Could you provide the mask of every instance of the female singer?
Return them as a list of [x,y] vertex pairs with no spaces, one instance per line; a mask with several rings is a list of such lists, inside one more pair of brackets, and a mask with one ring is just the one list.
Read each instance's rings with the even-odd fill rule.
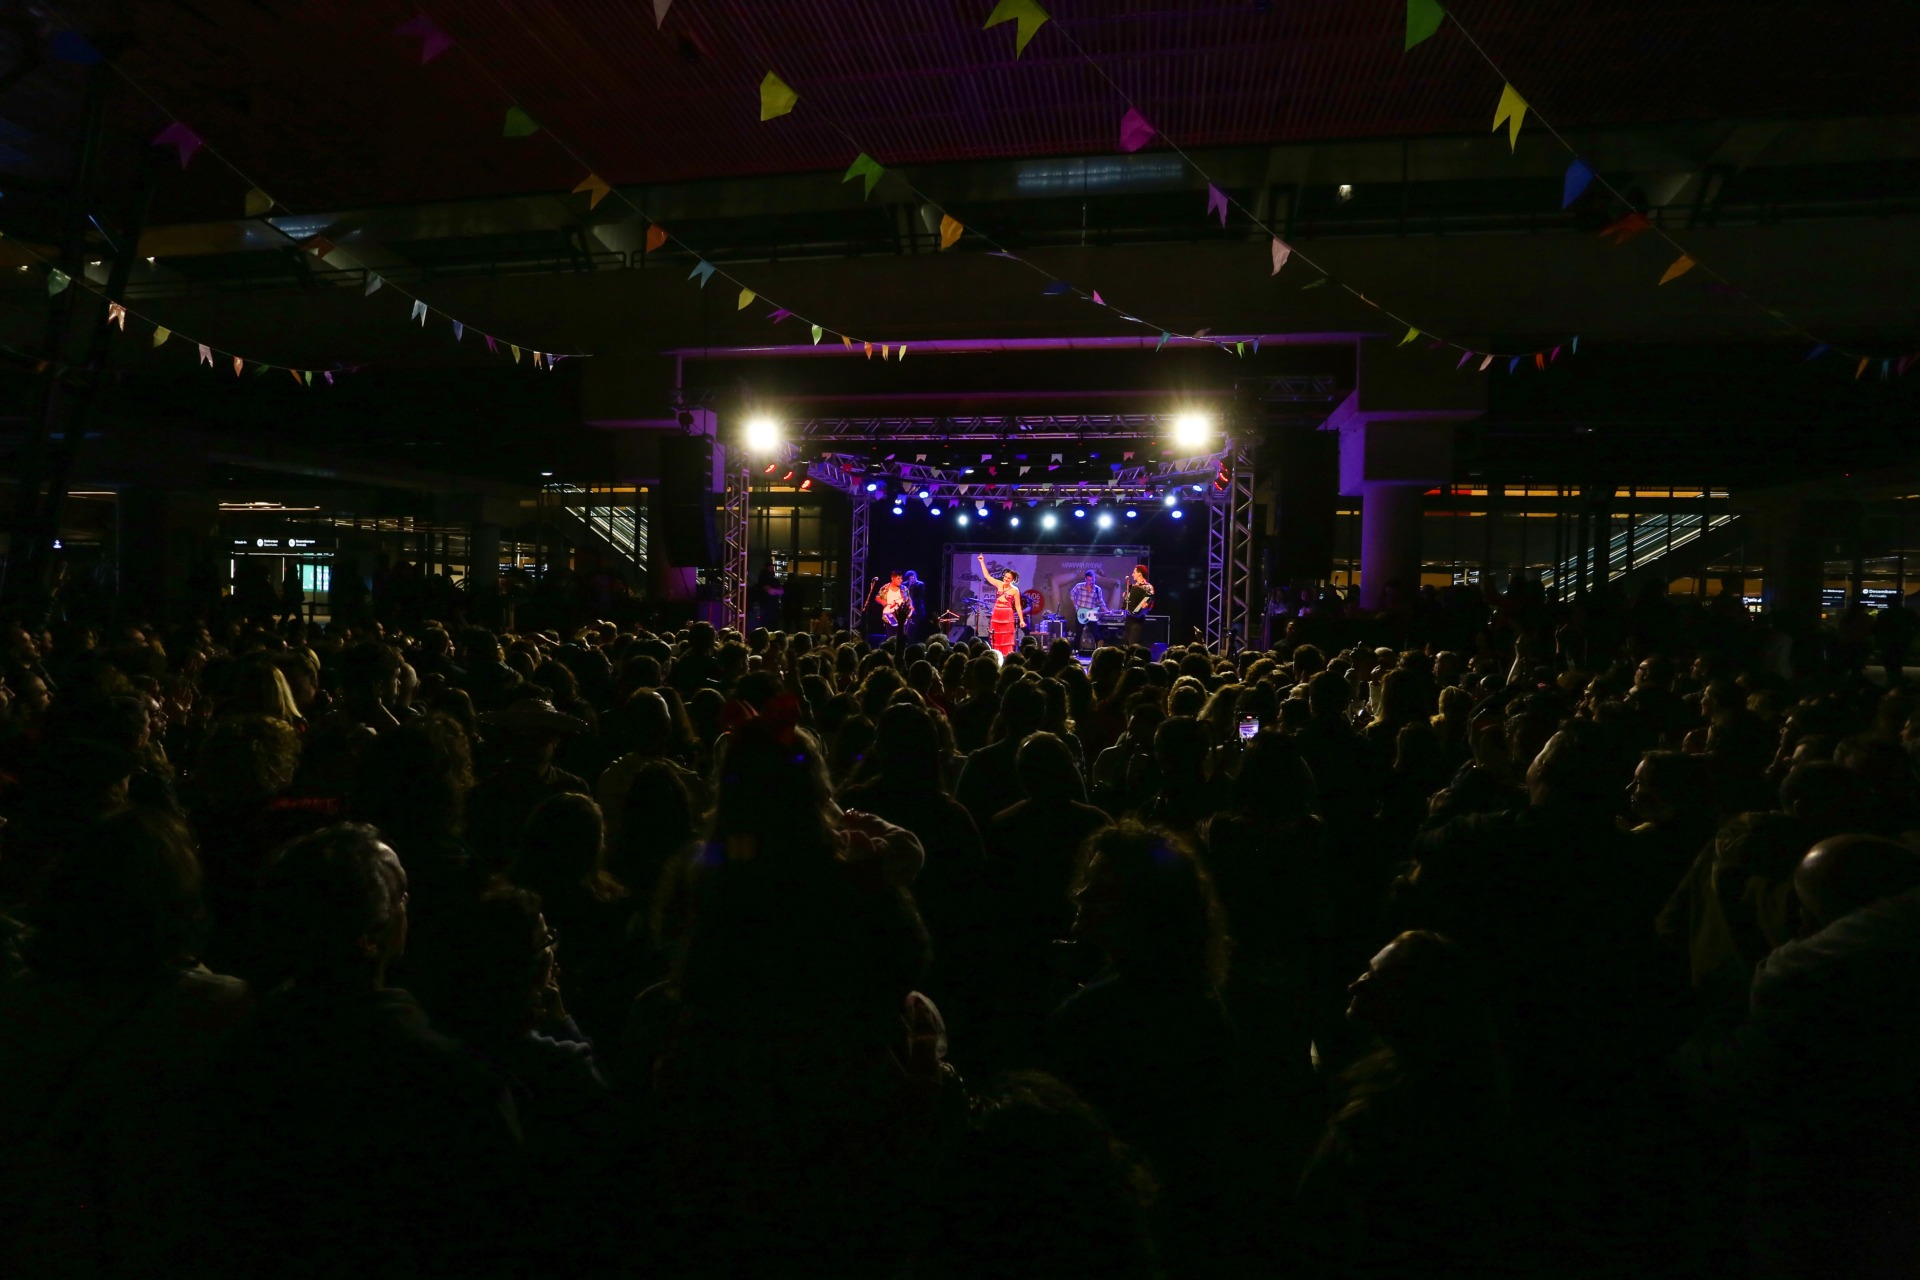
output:
[[984,582],[997,593],[991,620],[991,647],[1003,657],[1011,653],[1015,647],[1016,627],[1025,627],[1024,602],[1017,586],[1018,574],[1010,568],[1005,570],[998,581],[990,575],[983,553],[978,558]]

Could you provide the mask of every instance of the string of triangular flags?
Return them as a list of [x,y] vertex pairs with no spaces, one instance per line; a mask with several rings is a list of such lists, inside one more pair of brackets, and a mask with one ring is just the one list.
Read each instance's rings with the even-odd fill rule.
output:
[[1517,149],[1517,141],[1528,114],[1572,157],[1563,178],[1562,209],[1569,208],[1597,183],[1628,211],[1601,229],[1599,235],[1618,248],[1651,231],[1678,255],[1668,263],[1657,283],[1661,287],[1697,271],[1712,278],[1716,291],[1735,296],[1814,343],[1804,360],[1811,361],[1831,353],[1856,362],[1853,375],[1857,381],[1878,358],[1883,378],[1907,372],[1920,358],[1920,352],[1900,357],[1874,356],[1829,343],[1776,308],[1768,306],[1735,282],[1702,261],[1602,175],[1518,90],[1459,17],[1437,0],[1406,0],[1405,51],[1410,51],[1434,35],[1450,19],[1471,48],[1503,83],[1491,129],[1507,125],[1511,152]]
[[1302,285],[1303,291],[1332,284],[1405,330],[1399,346],[1424,338],[1430,348],[1460,351],[1459,369],[1477,361],[1476,370],[1485,371],[1504,361],[1510,373],[1523,367],[1544,368],[1566,354],[1577,352],[1579,339],[1576,334],[1528,351],[1489,350],[1446,338],[1409,319],[1337,277],[1327,267],[1287,241],[1253,211],[1237,200],[1168,135],[1154,125],[1127,93],[1057,20],[1053,19],[1036,0],[1000,0],[985,22],[986,29],[1007,22],[1016,23],[1015,52],[1017,59],[1040,28],[1050,22],[1060,38],[1110,86],[1126,108],[1118,127],[1118,148],[1125,153],[1138,152],[1158,137],[1207,187],[1204,216],[1215,217],[1224,228],[1231,210],[1237,210],[1270,239],[1271,276],[1279,276],[1286,265],[1297,260],[1319,274]]
[[[297,384],[311,388],[317,374],[327,386],[334,385],[336,375],[357,372],[365,365],[337,365],[326,370],[265,362],[173,330],[157,319],[110,298],[106,291],[82,275],[75,277],[29,246],[14,240],[17,248],[38,260],[47,271],[46,286],[49,299],[77,286],[96,297],[107,306],[104,324],[125,334],[129,317],[151,327],[151,348],[158,349],[179,338],[179,350],[194,349],[197,366],[219,369],[231,368],[236,378],[250,371],[259,376],[278,370],[289,373]],[[6,347],[6,351],[34,361],[36,373],[52,369],[57,376],[66,373],[70,367]]]
[[[169,120],[152,139],[152,145],[173,147],[184,171],[203,149],[246,186],[241,206],[246,217],[258,219],[290,243],[323,263],[333,257],[363,274],[363,297],[370,297],[387,286],[411,304],[409,317],[424,326],[428,317],[438,317],[449,323],[457,342],[472,325],[389,280],[323,235],[315,235],[303,240],[289,234],[268,216],[278,207],[286,216],[299,216],[271,195],[136,79],[116,62],[109,64],[124,81]],[[518,344],[476,328],[489,353],[498,353],[503,346],[518,364],[523,352],[531,354],[533,367],[551,370],[556,360],[590,357],[588,352],[551,352],[535,346]],[[65,59],[87,65],[106,60],[77,30],[61,31],[55,45]],[[422,61],[429,61],[451,44],[421,17],[401,26],[400,31],[422,38]]]
[[[501,135],[510,138],[542,136],[586,172],[570,193],[587,195],[590,211],[610,195],[648,224],[642,253],[647,256],[672,246],[695,260],[687,278],[704,290],[716,276],[736,293],[736,310],[743,310],[757,302],[767,307],[766,320],[776,325],[793,319],[809,331],[814,345],[836,337],[847,351],[862,351],[870,360],[877,352],[883,360],[904,360],[909,343],[875,342],[816,321],[771,298],[736,274],[710,261],[703,252],[674,233],[620,187],[600,177],[599,168],[587,161],[572,144],[534,117],[471,48],[456,41],[428,15],[423,14],[396,29],[395,34],[420,40],[421,64],[429,63],[450,48],[458,48],[465,61],[507,102]],[[776,74],[770,71],[760,85],[761,120],[770,120],[791,112],[799,95]],[[654,0],[656,24],[663,22],[672,0]]]

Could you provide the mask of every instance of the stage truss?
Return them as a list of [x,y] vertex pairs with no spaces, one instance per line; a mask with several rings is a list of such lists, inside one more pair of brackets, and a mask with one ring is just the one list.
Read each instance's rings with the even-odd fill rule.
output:
[[[1208,516],[1207,583],[1202,635],[1208,648],[1224,653],[1244,643],[1254,589],[1251,558],[1254,478],[1250,442],[1228,434],[1211,451],[1151,462],[1121,462],[1106,479],[1059,483],[1044,480],[1044,463],[1029,464],[1011,478],[978,479],[965,468],[894,459],[878,465],[871,460],[877,446],[921,443],[996,447],[1057,441],[1074,443],[1164,438],[1172,424],[1158,414],[1077,414],[1020,416],[811,418],[787,423],[788,439],[776,458],[760,462],[789,467],[804,462],[808,480],[846,493],[852,506],[849,576],[850,625],[857,628],[867,580],[872,506],[879,499],[864,486],[880,478],[890,485],[888,500],[917,500],[923,491],[935,502],[1008,505],[1056,502],[1144,502],[1180,488],[1190,507],[1203,497],[1190,489],[1201,485]],[[744,627],[748,471],[730,472],[725,514],[728,575],[727,611],[733,626]],[[1322,377],[1264,379],[1257,398],[1264,403],[1327,404],[1332,396],[1332,379]]]

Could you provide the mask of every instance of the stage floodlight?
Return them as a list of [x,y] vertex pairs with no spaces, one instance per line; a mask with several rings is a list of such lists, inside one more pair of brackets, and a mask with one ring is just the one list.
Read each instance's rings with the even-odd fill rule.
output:
[[1198,451],[1208,448],[1216,433],[1215,422],[1211,415],[1194,410],[1177,413],[1173,421],[1172,442],[1176,449]]
[[941,516],[942,512],[939,507],[929,507],[929,515],[935,517]]
[[868,482],[865,486],[866,492],[873,493],[879,490],[880,486],[877,482]]
[[1193,484],[1191,487],[1192,492],[1197,493],[1204,493],[1205,490],[1205,486],[1200,484]]
[[1084,518],[1086,514],[1084,507],[1074,507],[1072,514],[1077,518]]
[[1185,512],[1177,507],[1172,510],[1171,515],[1173,519],[1178,520],[1183,518]]
[[957,515],[956,521],[959,526],[964,527],[969,524],[969,516],[963,512]]
[[1057,518],[1053,513],[1049,512],[1042,516],[1041,520],[1042,528],[1048,530],[1053,529],[1057,524]]
[[1113,518],[1111,514],[1103,512],[1097,517],[1097,524],[1100,529],[1108,529],[1112,527],[1113,523]]
[[744,425],[744,439],[747,450],[752,453],[769,454],[779,447],[781,434],[779,424],[771,417],[762,415],[749,418]]
[[1020,519],[1017,515],[1010,517],[1009,523],[1010,527],[1017,528],[1020,526]]
[[893,516],[901,516],[903,513],[903,507],[896,505],[890,509]]
[[1170,507],[1177,507],[1179,500],[1177,492],[1168,492],[1163,499],[1163,505]]
[[1129,519],[1133,519],[1137,518],[1137,510],[1129,507],[1125,512],[1125,518]]

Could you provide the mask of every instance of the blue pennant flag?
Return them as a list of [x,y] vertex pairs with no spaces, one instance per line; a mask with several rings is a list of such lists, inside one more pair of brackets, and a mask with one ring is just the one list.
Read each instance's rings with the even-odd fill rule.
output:
[[1564,178],[1563,191],[1563,209],[1567,208],[1579,198],[1593,181],[1595,174],[1589,165],[1583,160],[1577,157],[1569,165]]
[[703,289],[714,273],[716,269],[712,264],[704,260],[699,260],[689,275],[688,279],[698,278]]

